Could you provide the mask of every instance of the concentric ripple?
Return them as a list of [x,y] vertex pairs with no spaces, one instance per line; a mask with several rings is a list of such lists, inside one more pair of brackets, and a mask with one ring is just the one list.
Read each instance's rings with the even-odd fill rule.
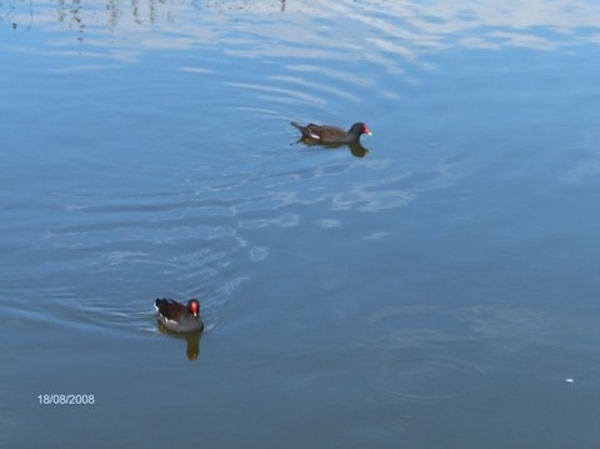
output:
[[399,354],[396,358],[390,359],[381,363],[374,377],[374,395],[379,402],[386,403],[406,400],[423,402],[430,401],[440,401],[459,397],[476,386],[484,374],[480,367],[468,361],[440,356],[410,357],[403,358]]

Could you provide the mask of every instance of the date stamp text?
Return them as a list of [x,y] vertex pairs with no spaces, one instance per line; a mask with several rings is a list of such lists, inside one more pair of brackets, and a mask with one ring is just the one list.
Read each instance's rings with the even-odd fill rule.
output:
[[37,396],[37,398],[40,405],[76,405],[95,405],[96,399],[94,394],[41,394]]

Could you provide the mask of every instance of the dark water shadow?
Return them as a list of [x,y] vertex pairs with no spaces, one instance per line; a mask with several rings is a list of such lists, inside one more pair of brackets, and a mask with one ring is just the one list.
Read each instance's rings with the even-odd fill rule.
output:
[[320,147],[324,149],[339,149],[343,147],[347,147],[350,151],[353,156],[358,158],[362,158],[366,156],[370,153],[370,150],[365,147],[359,142],[347,144],[342,143],[338,144],[332,144],[316,143],[310,139],[303,137],[296,141],[296,144],[300,143],[308,147]]
[[186,352],[187,358],[191,361],[195,361],[199,358],[200,352],[200,342],[203,331],[183,334],[174,333],[169,330],[161,323],[157,319],[157,327],[159,331],[163,334],[167,335],[172,338],[186,341]]

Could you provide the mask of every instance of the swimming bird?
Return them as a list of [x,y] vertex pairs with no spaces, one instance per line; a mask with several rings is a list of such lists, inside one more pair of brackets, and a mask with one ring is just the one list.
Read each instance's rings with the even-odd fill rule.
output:
[[167,329],[173,332],[182,333],[199,332],[203,330],[204,325],[200,317],[200,305],[197,299],[190,299],[186,305],[180,303],[172,299],[165,298],[163,299],[156,299],[154,306],[158,312],[158,321],[164,325]]
[[360,142],[359,141],[362,134],[372,135],[372,133],[366,124],[362,122],[357,122],[347,131],[345,131],[341,128],[329,125],[318,125],[311,123],[305,125],[301,125],[296,122],[291,122],[291,125],[298,129],[302,134],[302,138],[315,143],[328,144],[347,144]]

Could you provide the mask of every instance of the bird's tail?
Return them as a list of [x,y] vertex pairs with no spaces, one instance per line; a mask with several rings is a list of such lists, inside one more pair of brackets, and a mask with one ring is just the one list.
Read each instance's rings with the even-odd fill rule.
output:
[[303,130],[303,126],[296,122],[293,121],[289,123],[296,128],[301,131]]

